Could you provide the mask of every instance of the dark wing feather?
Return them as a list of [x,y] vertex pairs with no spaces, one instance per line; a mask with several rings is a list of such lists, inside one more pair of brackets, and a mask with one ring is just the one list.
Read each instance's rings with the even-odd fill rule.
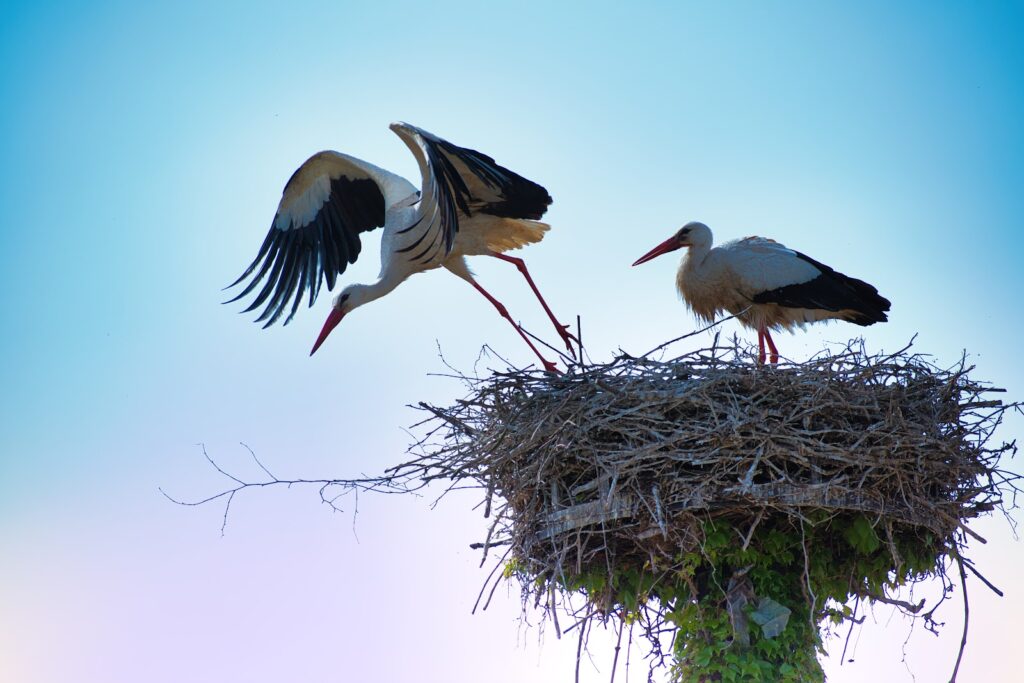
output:
[[553,200],[546,189],[541,185],[523,177],[496,163],[492,157],[471,149],[459,147],[440,139],[439,145],[448,157],[459,176],[465,180],[460,197],[460,207],[468,215],[478,212],[506,218],[538,220],[542,217]]
[[338,276],[357,259],[361,249],[360,234],[384,225],[387,207],[415,193],[415,189],[405,180],[367,163],[335,152],[319,152],[300,166],[286,184],[274,221],[256,257],[241,276],[228,287],[233,287],[252,277],[241,292],[228,302],[236,301],[250,294],[262,282],[262,287],[244,312],[265,306],[257,320],[269,327],[286,313],[285,325],[293,318],[306,291],[311,307],[325,278],[329,289],[333,289]]
[[544,187],[496,163],[492,157],[472,149],[460,147],[422,129],[404,123],[391,126],[411,147],[418,146],[425,158],[424,189],[428,188],[427,175],[432,176],[434,193],[444,235],[446,253],[450,252],[458,229],[459,214],[469,217],[479,212],[500,217],[537,220],[545,213],[552,199]]
[[794,252],[797,257],[818,269],[821,274],[805,282],[788,285],[756,294],[752,299],[754,303],[772,303],[791,308],[819,309],[837,312],[842,311],[851,311],[855,313],[848,321],[864,326],[887,321],[886,312],[890,311],[891,302],[880,295],[875,287],[861,280],[847,276],[799,252]]

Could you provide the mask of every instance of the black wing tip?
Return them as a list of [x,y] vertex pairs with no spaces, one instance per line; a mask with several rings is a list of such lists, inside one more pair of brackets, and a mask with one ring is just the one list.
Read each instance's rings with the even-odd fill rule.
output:
[[888,322],[888,313],[891,308],[891,302],[887,299],[878,294],[874,287],[865,283],[861,283],[872,289],[873,296],[868,297],[864,297],[864,305],[856,309],[858,315],[850,321],[862,326],[869,326],[876,323],[881,323]]
[[852,307],[861,315],[857,316],[864,321],[856,323],[865,326],[888,321],[887,313],[891,308],[891,301],[880,295],[874,286],[864,281],[837,273],[842,282],[850,289],[857,301],[857,305]]
[[849,322],[866,327],[878,323],[888,322],[888,317],[884,311],[880,310],[866,310],[858,309],[853,317],[848,318]]
[[[476,209],[490,215],[505,218],[540,220],[554,200],[545,187],[497,163],[493,157],[474,149],[456,145],[445,139],[409,124],[401,124],[420,135],[429,147],[435,147],[459,159],[487,185],[498,188],[503,199]],[[459,182],[455,183],[457,189],[453,198],[464,212],[471,215],[467,201],[466,188]]]
[[[254,278],[252,282],[247,285],[237,294],[228,300],[221,302],[223,304],[233,303],[238,301],[248,294],[263,277],[266,272],[262,269]],[[225,292],[243,283],[244,280],[251,275],[260,261],[257,258],[246,270],[243,274],[230,284],[220,289],[220,291]]]
[[[249,274],[252,271],[249,269],[240,276],[234,281],[227,285],[222,287],[220,291],[224,292],[233,288],[240,284]],[[227,301],[223,303],[228,303]]]
[[553,203],[553,199],[547,189],[541,185],[507,170],[510,176],[509,181],[500,188],[503,196],[503,201],[490,203],[483,207],[482,211],[487,214],[505,218],[539,220],[547,211],[549,206]]
[[349,263],[354,263],[360,251],[359,234],[383,225],[386,213],[384,196],[376,182],[370,179],[341,176],[332,180],[329,198],[314,217],[303,226],[282,230],[272,226],[257,257],[241,276],[225,290],[243,283],[251,275],[250,280],[240,293],[224,303],[233,303],[246,297],[263,281],[263,285],[243,313],[248,313],[266,305],[255,321],[265,329],[284,317],[283,325],[287,325],[297,312],[301,300],[307,292],[310,307],[317,298],[322,282],[326,278],[329,291]]
[[817,262],[806,258],[819,269],[820,275],[808,281],[761,292],[752,297],[752,301],[759,304],[772,303],[783,307],[824,310],[835,313],[836,317],[864,327],[889,320],[886,312],[890,310],[891,302],[880,295],[875,287],[861,280],[847,276]]

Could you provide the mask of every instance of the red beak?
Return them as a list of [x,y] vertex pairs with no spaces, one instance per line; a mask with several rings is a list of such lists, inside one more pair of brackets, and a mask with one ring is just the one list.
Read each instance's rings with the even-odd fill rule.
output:
[[679,249],[684,245],[680,243],[676,236],[673,236],[657,246],[632,264],[634,266],[644,263],[666,253]]
[[344,315],[339,309],[332,308],[319,336],[316,341],[309,355],[312,356],[323,343],[332,330],[340,323]]

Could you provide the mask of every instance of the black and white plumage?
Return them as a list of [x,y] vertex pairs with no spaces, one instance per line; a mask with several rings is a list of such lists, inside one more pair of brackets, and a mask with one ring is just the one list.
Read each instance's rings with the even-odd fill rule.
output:
[[770,334],[771,329],[791,330],[811,322],[836,319],[864,326],[886,321],[891,304],[871,285],[861,280],[847,276],[807,256],[770,239],[750,237],[725,243],[712,249],[713,234],[704,223],[691,222],[635,262],[634,266],[683,247],[690,247],[677,272],[677,288],[691,310],[703,321],[712,322],[723,310],[735,315],[742,324],[759,332],[759,362],[765,362],[765,341],[771,351],[771,362],[778,362],[778,351]]
[[383,226],[380,275],[377,283],[348,285],[333,301],[332,310],[311,354],[316,351],[333,328],[354,308],[385,295],[413,274],[442,266],[470,283],[498,308],[540,358],[546,369],[554,370],[499,302],[476,283],[463,257],[470,255],[489,255],[515,264],[525,277],[570,351],[573,338],[548,309],[521,259],[505,256],[504,252],[541,240],[550,226],[539,221],[552,199],[543,187],[497,164],[490,156],[458,146],[407,123],[393,123],[390,128],[406,143],[418,162],[423,180],[421,193],[406,179],[359,159],[333,151],[318,152],[299,167],[287,183],[270,230],[254,261],[231,286],[250,280],[232,302],[256,292],[246,312],[264,307],[257,320],[267,327],[283,317],[287,325],[306,294],[311,307],[324,281],[332,290],[338,276],[360,255],[360,234]]

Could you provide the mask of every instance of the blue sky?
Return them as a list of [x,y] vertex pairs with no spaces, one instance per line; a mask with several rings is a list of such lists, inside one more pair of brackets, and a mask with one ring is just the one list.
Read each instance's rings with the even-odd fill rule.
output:
[[[219,538],[219,509],[181,510],[159,497],[158,485],[187,497],[218,490],[196,444],[244,471],[244,440],[281,476],[346,476],[378,471],[402,458],[416,401],[450,402],[462,387],[429,374],[444,370],[436,352],[468,371],[485,343],[521,365],[532,361],[528,351],[481,297],[444,272],[424,274],[346,319],[314,359],[306,356],[326,313],[326,299],[285,328],[262,331],[221,301],[223,288],[250,261],[270,224],[283,184],[297,165],[317,149],[336,148],[419,181],[413,160],[386,124],[403,119],[482,152],[546,186],[554,197],[547,239],[521,254],[558,316],[582,316],[589,353],[606,360],[619,348],[640,352],[695,327],[675,295],[671,259],[631,271],[628,265],[687,220],[704,220],[721,239],[762,233],[875,285],[894,303],[890,323],[863,330],[869,349],[896,349],[916,334],[917,349],[949,365],[966,349],[980,377],[1024,396],[1019,354],[1024,154],[1024,8],[1013,6],[858,3],[845,8],[814,3],[516,3],[503,8],[475,3],[7,3],[0,11],[0,282],[4,296],[0,358],[0,678],[33,683],[64,681],[478,680],[567,680],[575,646],[518,626],[514,592],[482,616],[468,613],[483,574],[468,546],[484,528],[469,498],[451,499],[432,512],[424,499],[360,499],[358,522],[325,512],[312,491],[267,492],[237,499],[226,538]],[[1009,592],[1001,602],[972,585],[972,633],[963,680],[997,680],[1017,665],[1002,616],[1022,608],[1021,548],[1003,521],[978,524],[990,543],[973,549],[987,576]],[[881,609],[860,637],[856,664],[825,663],[832,681],[911,680],[899,651],[908,627]],[[480,280],[531,330],[545,332],[546,320],[517,273],[505,264],[474,262]],[[909,668],[923,681],[947,676],[960,637],[956,608],[941,640],[917,632],[907,646]],[[832,324],[778,339],[782,352],[798,360],[863,331]],[[378,269],[376,234],[342,281],[371,281]],[[1007,440],[1023,433],[1017,417],[1001,431]]]

